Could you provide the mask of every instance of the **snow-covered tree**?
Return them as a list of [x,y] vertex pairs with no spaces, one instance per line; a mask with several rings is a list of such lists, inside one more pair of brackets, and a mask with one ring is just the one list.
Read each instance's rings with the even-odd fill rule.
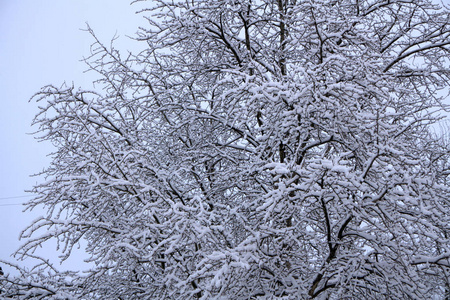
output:
[[66,258],[81,239],[86,241],[92,267],[86,274],[31,272],[30,276],[3,277],[1,297],[25,297],[95,299],[429,299],[450,297],[450,145],[432,130],[445,108],[442,98],[450,80],[450,11],[425,0],[152,0],[142,12],[148,20],[148,27],[140,29],[137,39],[148,46],[146,51],[127,56],[97,40],[86,63],[100,75],[94,89],[46,86],[34,97],[42,106],[35,120],[41,140],[52,141],[56,148],[52,163],[44,172],[48,180],[34,188],[36,196],[27,206],[48,207],[48,216],[35,221],[22,235],[28,241],[20,251],[25,257],[49,239],[56,239]]

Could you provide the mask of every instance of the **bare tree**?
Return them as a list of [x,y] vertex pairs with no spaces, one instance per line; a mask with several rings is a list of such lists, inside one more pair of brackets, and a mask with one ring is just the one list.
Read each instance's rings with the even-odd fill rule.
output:
[[[438,92],[449,87],[450,11],[427,0],[344,0],[340,1],[252,0],[153,0],[150,9],[141,12],[148,18],[148,27],[139,31],[138,39],[149,46],[145,52],[126,56],[96,40],[88,66],[100,75],[95,90],[46,86],[34,98],[43,105],[35,120],[41,139],[53,142],[57,149],[46,172],[48,180],[33,189],[38,196],[27,205],[48,207],[48,215],[32,224],[22,235],[28,241],[20,252],[26,257],[47,240],[56,238],[67,258],[78,241],[85,239],[93,267],[85,276],[61,274],[54,270],[51,276],[40,275],[33,281],[56,292],[34,291],[40,298],[137,299],[425,299],[449,297],[450,251],[449,145],[430,130],[445,108]],[[14,287],[25,279],[6,275],[3,284]],[[45,234],[34,234],[44,228]]]

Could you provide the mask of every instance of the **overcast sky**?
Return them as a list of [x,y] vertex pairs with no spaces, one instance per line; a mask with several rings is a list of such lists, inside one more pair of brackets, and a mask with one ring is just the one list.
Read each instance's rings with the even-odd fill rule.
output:
[[[92,39],[89,34],[80,30],[86,28],[86,21],[94,29],[98,37],[107,43],[117,33],[120,37],[118,41],[119,47],[124,48],[132,45],[126,35],[133,35],[139,25],[145,25],[145,20],[139,15],[134,14],[140,8],[136,5],[130,6],[127,0],[114,1],[106,0],[0,0],[0,93],[1,97],[0,122],[0,244],[0,259],[11,260],[9,256],[20,244],[18,237],[20,230],[44,212],[22,213],[24,207],[20,204],[31,197],[24,191],[30,189],[34,184],[42,179],[29,177],[30,175],[41,171],[51,161],[45,156],[53,150],[50,145],[36,142],[30,134],[37,128],[29,127],[33,117],[37,112],[36,104],[28,102],[29,98],[43,86],[49,84],[60,85],[65,81],[79,86],[90,87],[91,75],[82,72],[87,68],[79,60],[88,55]],[[48,248],[41,250],[50,256],[56,255]]]
[[[83,73],[85,65],[78,60],[89,54],[89,47],[92,42],[91,36],[79,29],[86,28],[87,21],[102,41],[107,42],[117,33],[120,37],[118,43],[121,48],[133,48],[133,44],[125,36],[133,35],[139,25],[145,25],[143,17],[134,13],[139,7],[129,5],[127,0],[0,0],[0,99],[1,103],[0,116],[0,225],[0,259],[10,259],[9,255],[21,244],[17,241],[20,230],[43,212],[23,213],[21,204],[28,199],[24,191],[29,189],[42,178],[30,178],[29,174],[40,172],[50,162],[46,155],[52,151],[51,146],[36,142],[29,134],[35,130],[29,126],[33,117],[37,112],[36,104],[28,102],[29,98],[43,86],[48,84],[61,85],[64,81],[89,88],[92,77]],[[55,254],[48,247],[43,250],[50,256]],[[67,267],[80,267],[71,261]],[[444,0],[448,4],[450,0]]]

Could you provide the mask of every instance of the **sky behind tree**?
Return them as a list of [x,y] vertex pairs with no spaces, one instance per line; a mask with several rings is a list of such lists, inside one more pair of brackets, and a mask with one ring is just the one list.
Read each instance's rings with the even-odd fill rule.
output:
[[[2,229],[0,233],[0,258],[5,259],[21,244],[17,239],[21,230],[42,213],[38,211],[24,214],[22,203],[33,195],[24,192],[43,179],[29,176],[39,172],[51,162],[47,156],[52,150],[51,145],[39,143],[29,134],[37,129],[30,126],[33,117],[37,111],[36,103],[29,103],[30,97],[42,87],[48,84],[60,85],[64,82],[89,88],[94,74],[82,73],[87,67],[79,60],[88,55],[92,38],[85,30],[87,21],[103,42],[108,43],[116,34],[120,37],[117,43],[120,49],[130,48],[131,44],[125,35],[133,35],[139,25],[145,25],[143,18],[134,14],[140,6],[130,6],[129,1],[87,0],[0,0],[0,83],[2,108],[0,112],[0,157],[1,161],[0,186],[0,224]],[[54,253],[48,249],[43,249],[49,253]],[[443,3],[450,4],[449,0]]]
[[[37,129],[30,126],[33,117],[37,111],[37,104],[29,102],[30,97],[43,86],[50,84],[58,86],[64,83],[90,88],[94,74],[82,72],[87,68],[80,59],[88,56],[93,39],[85,30],[88,24],[103,42],[108,43],[115,35],[119,36],[116,43],[122,50],[132,45],[126,35],[132,36],[140,25],[145,25],[145,20],[134,12],[140,8],[136,5],[131,6],[128,1],[89,0],[24,0],[20,1],[0,0],[0,84],[2,109],[0,111],[0,154],[1,164],[0,183],[0,224],[2,229],[0,233],[0,257],[5,260],[22,243],[17,240],[20,231],[43,212],[21,213],[24,208],[21,204],[33,196],[25,192],[43,178],[29,176],[40,171],[51,162],[47,156],[52,150],[52,145],[39,143],[29,134]],[[43,249],[51,255],[55,253],[49,249]]]

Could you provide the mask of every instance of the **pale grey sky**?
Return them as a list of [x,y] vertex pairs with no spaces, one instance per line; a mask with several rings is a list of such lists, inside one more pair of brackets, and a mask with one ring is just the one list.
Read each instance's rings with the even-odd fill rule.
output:
[[[125,36],[133,35],[139,25],[145,25],[145,19],[133,13],[140,7],[130,6],[128,0],[113,1],[109,0],[0,0],[0,93],[1,97],[0,124],[0,259],[10,259],[9,255],[21,244],[17,239],[20,231],[42,212],[22,213],[23,208],[20,204],[28,198],[12,198],[27,195],[24,191],[31,188],[39,179],[28,176],[41,170],[50,162],[46,155],[53,150],[49,145],[38,143],[28,134],[34,130],[29,126],[37,110],[36,105],[27,101],[42,86],[48,84],[60,85],[65,81],[80,86],[88,87],[92,79],[91,75],[83,73],[85,66],[78,60],[89,54],[89,47],[92,41],[90,35],[80,30],[88,22],[102,41],[107,42],[117,33],[120,37],[118,44],[122,49],[135,47]],[[54,257],[54,252],[49,247],[41,250]],[[71,266],[80,267],[73,260]],[[449,4],[450,0],[443,2]]]
[[[24,191],[30,189],[39,179],[28,176],[41,170],[51,161],[45,156],[52,151],[51,146],[36,142],[28,133],[36,129],[29,126],[37,110],[36,104],[28,102],[29,98],[43,86],[49,84],[61,85],[65,81],[80,86],[89,87],[93,74],[84,74],[85,65],[79,61],[83,56],[87,56],[92,39],[89,34],[79,29],[86,28],[86,21],[95,30],[98,37],[106,43],[117,33],[120,37],[117,43],[121,49],[132,45],[125,35],[133,35],[139,25],[145,25],[145,20],[139,15],[134,15],[139,6],[130,6],[128,0],[113,1],[109,0],[0,0],[0,89],[1,93],[0,128],[0,259],[10,260],[9,256],[20,244],[18,237],[21,230],[43,212],[22,213],[23,208],[20,204],[29,199]],[[41,250],[51,256],[56,256],[50,248]]]

